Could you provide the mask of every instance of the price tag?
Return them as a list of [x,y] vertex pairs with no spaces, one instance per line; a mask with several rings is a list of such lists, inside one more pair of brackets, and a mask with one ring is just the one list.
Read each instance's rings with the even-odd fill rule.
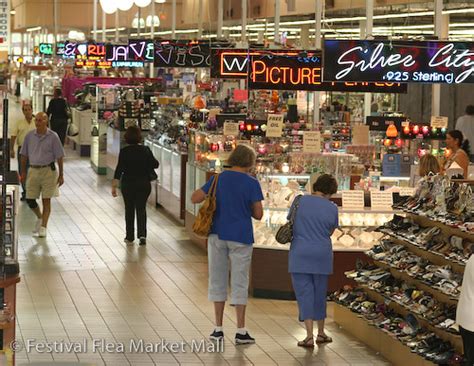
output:
[[448,126],[448,117],[438,116],[432,116],[431,119],[431,127],[436,128],[447,128]]
[[225,121],[223,127],[223,135],[226,136],[238,136],[239,132],[239,124],[235,122],[229,121]]
[[321,150],[321,135],[320,131],[304,131],[303,134],[303,152],[306,153],[319,153]]
[[363,209],[365,205],[364,200],[364,191],[342,191],[342,207],[346,209]]
[[266,138],[267,137],[280,137],[282,136],[284,115],[280,114],[269,114],[267,120]]
[[372,191],[370,192],[371,196],[371,205],[372,209],[379,209],[386,210],[391,209],[391,208],[393,204],[393,196],[392,192],[376,191]]
[[415,188],[409,187],[400,187],[400,190],[399,195],[402,196],[413,196],[415,194],[416,190]]
[[407,127],[411,126],[410,125],[410,121],[403,121],[401,124],[401,126],[402,128]]

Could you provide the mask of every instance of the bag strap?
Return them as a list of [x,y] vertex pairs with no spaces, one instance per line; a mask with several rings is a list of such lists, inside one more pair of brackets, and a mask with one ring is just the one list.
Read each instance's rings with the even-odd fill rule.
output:
[[293,225],[297,210],[298,209],[300,200],[303,195],[298,195],[294,200],[294,201],[290,210],[289,217],[289,222]]
[[216,193],[217,186],[217,182],[219,178],[219,174],[216,174],[214,177],[213,181],[209,190],[208,196],[214,197]]

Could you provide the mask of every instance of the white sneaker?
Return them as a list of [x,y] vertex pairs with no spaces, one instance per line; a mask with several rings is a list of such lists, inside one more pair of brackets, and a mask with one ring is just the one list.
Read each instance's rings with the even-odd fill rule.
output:
[[132,246],[134,245],[134,241],[129,241],[131,240],[124,239],[124,243],[125,242],[127,246]]
[[42,225],[42,219],[37,219],[36,223],[35,224],[35,229],[34,227],[33,232],[34,234],[38,234],[38,233]]
[[38,237],[43,238],[45,238],[47,235],[47,231],[46,227],[43,227],[41,226],[38,232]]

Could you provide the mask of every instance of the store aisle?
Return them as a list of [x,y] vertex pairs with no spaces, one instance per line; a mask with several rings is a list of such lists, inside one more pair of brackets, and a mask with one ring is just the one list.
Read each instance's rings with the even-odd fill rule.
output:
[[129,344],[131,339],[158,342],[162,340],[176,342],[206,339],[212,330],[213,307],[207,300],[207,264],[205,254],[190,244],[183,228],[153,208],[149,207],[149,234],[147,247],[126,247],[123,241],[123,204],[121,198],[113,199],[110,193],[110,184],[91,170],[88,159],[78,158],[75,152],[68,150],[65,165],[65,184],[61,191],[61,196],[53,201],[53,209],[47,239],[32,238],[31,233],[35,220],[25,203],[20,203],[19,217],[20,223],[19,251],[22,279],[18,286],[17,311],[17,340],[23,344],[34,339],[37,344],[45,341],[63,344],[74,342],[86,343],[89,350],[78,349],[74,352],[57,352],[52,354],[23,350],[17,353],[17,364],[44,361],[77,361],[100,365],[166,365],[170,364],[241,365],[301,365],[380,365],[386,363],[361,343],[345,335],[330,321],[328,329],[335,342],[312,350],[297,348],[296,341],[304,337],[304,330],[297,321],[296,302],[250,299],[247,326],[257,341],[256,345],[234,347],[235,319],[233,309],[227,309],[225,321],[226,338],[224,352],[218,353],[167,352],[164,348],[155,353],[141,353],[93,350],[93,341],[104,340],[112,345]]

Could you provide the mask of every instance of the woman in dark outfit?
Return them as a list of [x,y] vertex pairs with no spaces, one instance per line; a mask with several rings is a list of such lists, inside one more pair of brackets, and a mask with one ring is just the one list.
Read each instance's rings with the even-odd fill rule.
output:
[[50,120],[50,126],[53,131],[57,133],[60,139],[62,144],[64,145],[68,123],[68,112],[69,108],[66,100],[62,97],[62,93],[61,89],[55,89],[53,99],[49,103],[47,110],[47,113]]
[[146,213],[146,206],[147,200],[151,192],[151,184],[152,176],[156,176],[154,173],[154,169],[158,168],[159,164],[149,148],[140,144],[142,140],[141,131],[137,126],[130,126],[125,133],[125,142],[129,145],[121,149],[112,185],[112,195],[117,198],[117,188],[120,180],[121,189],[125,205],[126,236],[124,241],[128,245],[133,245],[135,237],[134,227],[135,215],[135,210],[137,215],[137,235],[140,245],[145,245],[147,233],[146,222],[147,218]]

